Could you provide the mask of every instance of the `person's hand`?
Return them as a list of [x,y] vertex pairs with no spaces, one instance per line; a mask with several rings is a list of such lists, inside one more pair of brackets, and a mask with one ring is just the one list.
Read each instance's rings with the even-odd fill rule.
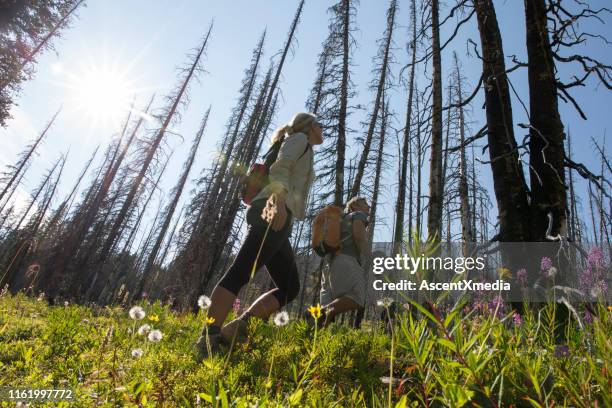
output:
[[268,223],[271,223],[271,228],[275,231],[280,231],[285,224],[287,217],[287,212],[285,206],[284,198],[278,194],[274,193],[267,199],[266,205],[262,211],[261,217]]

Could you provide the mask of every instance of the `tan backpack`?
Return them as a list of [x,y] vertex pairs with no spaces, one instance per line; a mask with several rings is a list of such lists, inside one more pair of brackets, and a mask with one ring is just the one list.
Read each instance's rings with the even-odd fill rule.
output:
[[341,249],[342,243],[342,227],[343,211],[341,207],[332,204],[325,207],[315,216],[312,226],[312,249],[320,256],[324,256],[330,254],[335,254]]

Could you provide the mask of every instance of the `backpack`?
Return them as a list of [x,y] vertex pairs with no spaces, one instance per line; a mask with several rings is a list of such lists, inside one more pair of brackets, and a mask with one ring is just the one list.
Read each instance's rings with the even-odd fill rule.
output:
[[[269,177],[270,167],[276,162],[282,144],[285,138],[284,134],[279,140],[272,144],[269,150],[263,155],[263,163],[253,163],[246,174],[241,191],[241,199],[245,204],[250,205],[259,192],[270,182]],[[305,150],[300,156],[298,160],[304,155],[310,146],[308,143]]]
[[315,217],[312,224],[312,247],[316,254],[322,257],[329,254],[335,254],[340,251],[342,244],[342,222],[344,214],[341,207],[332,204],[327,206],[320,211]]

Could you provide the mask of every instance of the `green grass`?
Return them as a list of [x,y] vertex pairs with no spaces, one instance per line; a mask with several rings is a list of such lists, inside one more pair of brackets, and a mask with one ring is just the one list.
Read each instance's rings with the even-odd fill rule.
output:
[[[250,327],[251,341],[211,360],[197,362],[194,344],[202,327],[204,314],[176,314],[160,304],[141,304],[147,315],[143,321],[132,321],[122,307],[48,306],[46,302],[20,295],[0,297],[0,386],[39,388],[74,388],[78,401],[64,407],[117,406],[182,407],[215,405],[220,407],[281,406],[319,406],[324,407],[389,406],[389,389],[392,406],[575,406],[579,407],[612,406],[610,369],[612,312],[600,306],[599,316],[582,331],[574,320],[568,327],[568,352],[555,346],[554,306],[549,306],[538,313],[526,313],[522,326],[515,325],[510,316],[500,320],[485,314],[466,314],[458,309],[445,315],[441,313],[414,319],[408,314],[402,316],[394,327],[394,356],[390,365],[391,336],[385,333],[382,326],[370,325],[359,331],[336,325],[316,333],[299,320],[282,327],[256,322]],[[157,344],[134,332],[145,322],[162,331],[163,339]],[[131,354],[136,347],[143,350],[143,357],[134,358]],[[160,321],[148,320],[156,315]],[[63,406],[48,402],[47,406]]]

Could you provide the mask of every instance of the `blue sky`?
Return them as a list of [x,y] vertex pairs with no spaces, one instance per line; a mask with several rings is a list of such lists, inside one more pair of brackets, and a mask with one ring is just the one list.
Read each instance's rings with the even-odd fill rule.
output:
[[[167,143],[175,149],[172,164],[163,179],[162,189],[168,192],[175,182],[203,113],[212,104],[210,119],[191,178],[209,163],[230,111],[233,106],[244,70],[248,65],[252,50],[264,29],[268,30],[265,52],[266,61],[282,47],[299,0],[237,1],[146,1],[142,0],[112,1],[91,0],[79,12],[70,29],[65,30],[61,39],[55,41],[55,52],[47,52],[39,58],[34,79],[26,83],[7,129],[0,129],[0,166],[14,162],[16,156],[37,134],[61,105],[63,110],[40,152],[41,156],[32,167],[22,190],[23,198],[38,183],[42,174],[60,154],[70,148],[70,154],[60,190],[60,197],[68,192],[90,154],[98,143],[105,147],[115,131],[112,124],[92,123],[75,101],[74,77],[86,77],[102,67],[110,67],[120,73],[135,95],[138,106],[142,106],[152,93],[157,93],[158,108],[162,96],[170,91],[176,83],[176,68],[186,61],[186,52],[198,45],[213,18],[214,28],[203,66],[207,72],[191,88],[191,102],[173,131],[184,137],[168,136]],[[295,53],[286,63],[281,84],[283,99],[276,120],[278,125],[287,120],[294,112],[304,110],[304,103],[314,80],[317,56],[327,32],[328,16],[326,10],[332,2],[311,0],[306,2],[298,32]],[[599,171],[600,162],[595,158],[590,136],[602,143],[606,129],[610,127],[610,92],[592,82],[573,93],[589,117],[588,121],[581,120],[570,105],[560,103],[563,123],[571,129],[575,147],[575,160],[583,162],[594,171]],[[376,53],[376,41],[384,31],[387,0],[362,0],[358,9],[356,38],[358,46],[354,53],[353,79],[358,93],[351,105],[368,104],[372,97],[367,88],[372,66],[371,59]],[[518,0],[495,1],[506,54],[525,60],[525,35],[523,2]],[[475,17],[443,53],[444,87],[452,66],[452,51],[459,53],[470,93],[480,74],[482,64],[473,56],[467,57],[467,38],[479,41]],[[376,233],[377,241],[390,238],[393,219],[392,208],[396,193],[396,160],[392,160],[385,176],[381,224]],[[399,0],[398,28],[394,37],[396,45],[396,78],[407,59],[405,44],[408,39],[409,2]],[[403,127],[406,90],[399,86],[390,98],[398,119],[394,126]],[[511,81],[521,99],[528,105],[527,70],[512,73]],[[483,98],[480,94],[474,101],[471,116],[474,132],[484,124]],[[610,64],[610,48],[596,39],[584,50]],[[611,26],[592,22],[583,27],[612,38]],[[527,117],[516,96],[513,106],[515,123],[527,122]],[[484,184],[490,186],[490,170],[487,164],[480,169]],[[356,113],[351,126],[360,132],[359,121],[364,115]],[[585,211],[588,205],[583,182],[580,189]],[[607,5],[606,0],[592,0],[592,7]],[[428,82],[422,74],[417,78],[421,89]],[[449,36],[450,25],[442,30],[443,41]],[[574,72],[561,66],[561,71],[566,77]],[[517,130],[517,139],[521,140],[524,130]],[[390,145],[387,152],[395,153],[397,147]],[[356,154],[358,146],[351,145],[351,151]]]

